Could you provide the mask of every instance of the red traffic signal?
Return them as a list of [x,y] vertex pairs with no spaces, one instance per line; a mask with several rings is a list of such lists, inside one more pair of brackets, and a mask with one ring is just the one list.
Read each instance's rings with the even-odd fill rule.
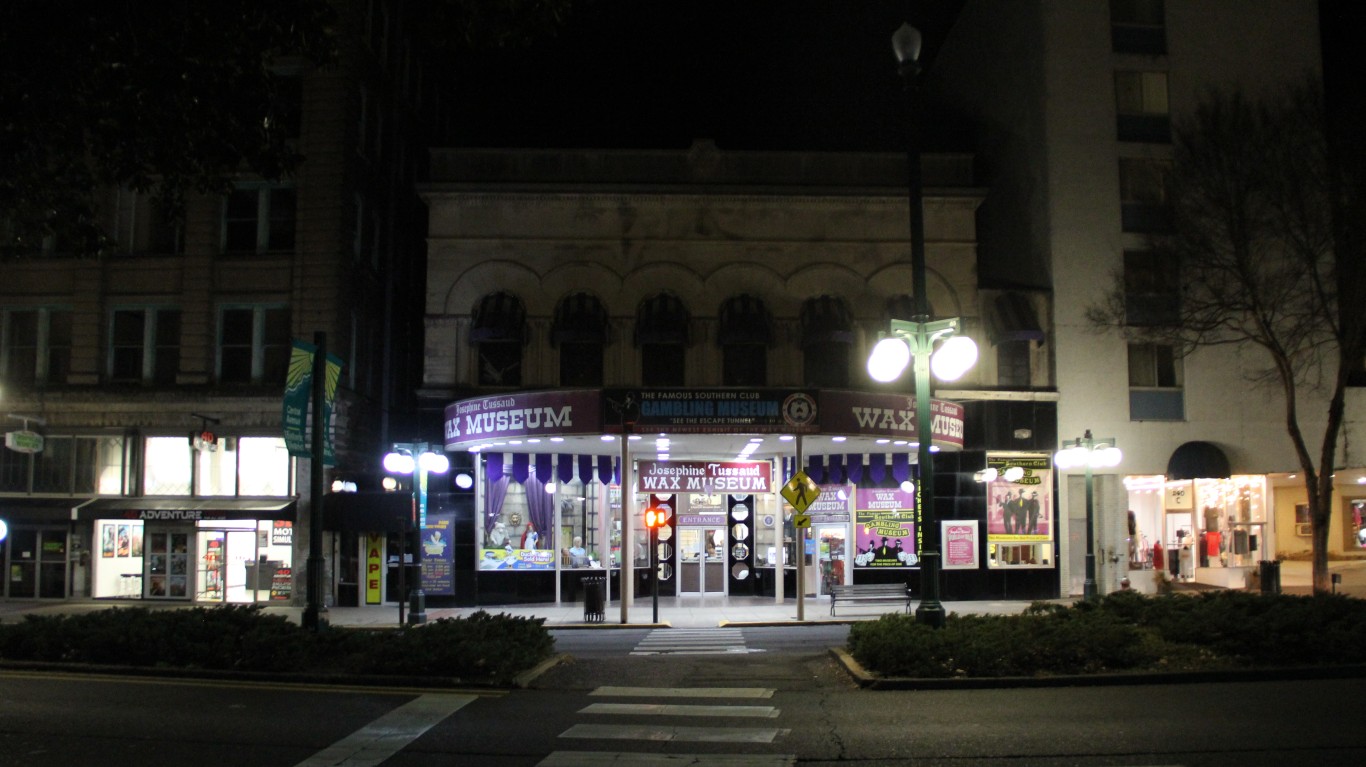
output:
[[645,510],[644,519],[645,525],[647,529],[654,529],[659,527],[665,522],[666,518],[664,511],[661,509],[653,507],[649,507]]

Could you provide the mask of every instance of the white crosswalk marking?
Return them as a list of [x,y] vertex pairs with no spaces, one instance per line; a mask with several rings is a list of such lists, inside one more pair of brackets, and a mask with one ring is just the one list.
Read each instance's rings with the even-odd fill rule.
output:
[[478,698],[468,695],[424,694],[380,717],[366,726],[299,763],[296,767],[375,767],[397,753],[432,727],[460,708]]
[[740,629],[654,629],[642,639],[630,654],[635,656],[668,654],[673,655],[736,654],[763,652],[762,649],[745,647],[743,634]]
[[768,688],[648,688],[603,686],[592,691],[589,696],[637,699],[633,702],[594,702],[579,710],[578,714],[596,717],[670,717],[670,724],[613,723],[609,720],[574,724],[559,736],[564,739],[638,741],[649,751],[556,751],[539,763],[538,767],[597,767],[623,765],[647,767],[682,767],[703,764],[731,767],[791,767],[797,763],[794,754],[703,754],[659,753],[665,743],[730,743],[760,746],[771,744],[791,733],[791,729],[729,726],[713,721],[702,727],[673,723],[685,719],[778,718],[782,712],[774,706],[734,704],[691,704],[668,702],[680,699],[751,700],[771,698],[775,691]]

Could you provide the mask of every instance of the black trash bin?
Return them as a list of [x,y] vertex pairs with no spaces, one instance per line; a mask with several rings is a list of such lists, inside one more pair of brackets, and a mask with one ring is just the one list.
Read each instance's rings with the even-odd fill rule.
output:
[[1261,560],[1260,565],[1260,591],[1264,594],[1281,594],[1280,562],[1276,560]]
[[605,611],[607,576],[585,576],[580,579],[584,598],[584,622],[605,622]]

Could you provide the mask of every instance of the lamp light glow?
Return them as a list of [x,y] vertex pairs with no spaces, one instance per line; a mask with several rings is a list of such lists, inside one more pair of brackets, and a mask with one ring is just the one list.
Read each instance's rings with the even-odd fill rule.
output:
[[901,339],[894,337],[886,337],[877,343],[869,357],[867,367],[869,375],[876,381],[884,383],[896,380],[903,372],[911,360],[911,352],[909,346]]
[[974,341],[966,336],[956,335],[945,340],[931,358],[931,368],[937,378],[947,381],[953,381],[959,379],[977,362],[978,350]]

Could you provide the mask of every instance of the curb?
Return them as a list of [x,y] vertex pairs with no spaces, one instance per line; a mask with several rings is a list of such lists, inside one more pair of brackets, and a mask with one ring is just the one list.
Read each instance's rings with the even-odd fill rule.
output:
[[657,623],[629,623],[625,624],[617,623],[578,623],[556,624],[542,624],[548,630],[608,630],[673,628],[670,622],[664,621]]
[[976,677],[940,678],[884,677],[867,670],[843,648],[830,648],[831,656],[861,688],[873,690],[963,690],[1094,686],[1162,685],[1233,682],[1366,678],[1366,664],[1342,666],[1271,667],[1183,672],[1154,672],[1110,673],[1024,677]]
[[520,689],[526,689],[542,675],[559,664],[572,661],[572,656],[565,653],[560,653],[549,658],[532,668],[517,675],[513,679],[513,685]]

